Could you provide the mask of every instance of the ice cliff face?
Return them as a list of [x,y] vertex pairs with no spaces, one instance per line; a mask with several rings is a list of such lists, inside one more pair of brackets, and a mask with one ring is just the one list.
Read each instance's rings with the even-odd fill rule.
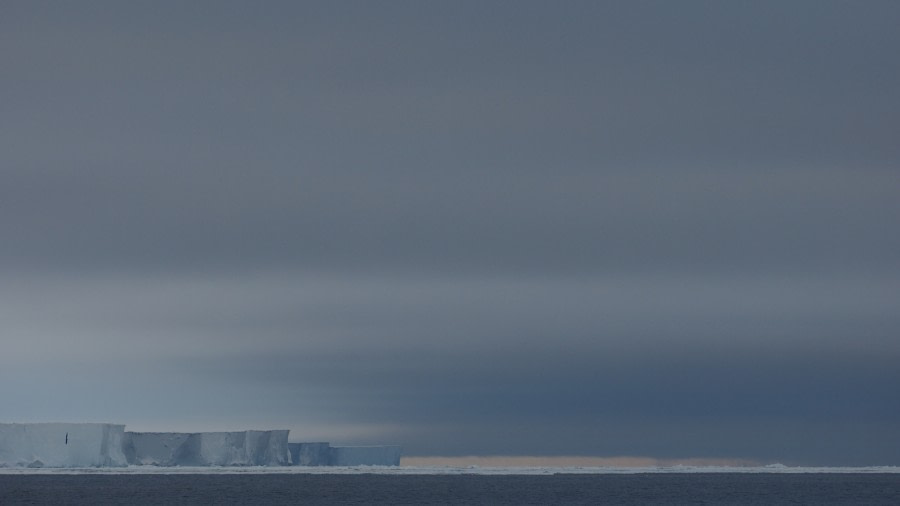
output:
[[191,434],[183,433],[145,433],[127,432],[124,437],[123,450],[128,463],[132,465],[143,465],[174,466],[180,461],[185,459],[185,455],[191,445],[185,445]]
[[289,430],[251,431],[237,432],[171,433],[143,433],[129,432],[125,433],[124,452],[129,464],[138,465],[179,466],[279,466],[291,464],[287,441]]
[[58,423],[39,423],[35,424],[0,424],[0,466],[23,467],[119,467],[128,465],[123,453],[124,425],[83,423],[84,424]]
[[401,448],[397,446],[332,447],[327,443],[288,443],[289,430],[186,433],[156,433],[124,432],[124,425],[104,424],[37,423],[33,424],[0,424],[0,467],[119,467],[131,465],[178,466],[359,466],[364,465],[397,466],[400,462]]

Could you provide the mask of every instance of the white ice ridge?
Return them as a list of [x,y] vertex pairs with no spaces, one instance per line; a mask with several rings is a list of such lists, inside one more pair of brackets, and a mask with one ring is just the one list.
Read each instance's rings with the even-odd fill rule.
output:
[[124,425],[93,423],[43,423],[23,424],[0,424],[0,467],[28,467],[32,468],[51,467],[125,467],[128,463],[123,453]]
[[291,457],[288,448],[288,430],[255,431],[255,430],[237,432],[169,433],[148,433],[126,432],[123,447],[128,463],[134,465],[175,466],[283,466],[291,464]]

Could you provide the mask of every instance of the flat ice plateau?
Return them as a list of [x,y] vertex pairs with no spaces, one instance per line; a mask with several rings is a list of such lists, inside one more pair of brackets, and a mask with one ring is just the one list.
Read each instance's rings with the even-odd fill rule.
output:
[[68,474],[251,474],[300,474],[335,475],[358,474],[401,475],[543,475],[566,474],[689,474],[693,473],[798,474],[900,474],[900,466],[843,467],[796,467],[776,465],[746,467],[724,466],[619,467],[427,467],[401,466],[304,466],[190,467],[131,466],[118,468],[0,468],[0,474]]
[[164,468],[179,467],[188,468],[214,466],[352,466],[371,465],[399,466],[402,448],[396,445],[368,446],[331,446],[328,442],[305,443],[288,443],[289,430],[253,430],[226,432],[177,433],[173,432],[124,432],[124,425],[95,423],[0,423],[0,468],[72,468],[76,469],[139,466],[151,466]]

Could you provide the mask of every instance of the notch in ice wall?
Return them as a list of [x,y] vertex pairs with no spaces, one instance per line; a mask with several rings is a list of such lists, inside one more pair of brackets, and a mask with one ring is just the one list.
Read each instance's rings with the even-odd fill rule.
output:
[[124,436],[124,425],[92,423],[46,423],[14,424],[0,424],[0,466],[29,467],[122,467],[127,465],[127,461],[122,451]]
[[300,466],[325,466],[329,465],[330,457],[330,445],[326,442],[312,442],[308,443],[289,443],[289,447],[293,465]]

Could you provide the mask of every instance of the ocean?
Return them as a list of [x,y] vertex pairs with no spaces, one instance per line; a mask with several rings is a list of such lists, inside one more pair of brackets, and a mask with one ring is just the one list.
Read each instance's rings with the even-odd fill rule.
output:
[[673,473],[660,474],[438,475],[338,474],[0,474],[0,505],[38,504],[43,505],[119,504],[128,505],[155,504],[301,504],[305,505],[348,504],[433,505],[441,504],[508,505],[590,504],[595,505],[695,504],[740,505],[804,504],[817,505],[900,505],[900,474],[811,473],[807,474],[755,473]]

